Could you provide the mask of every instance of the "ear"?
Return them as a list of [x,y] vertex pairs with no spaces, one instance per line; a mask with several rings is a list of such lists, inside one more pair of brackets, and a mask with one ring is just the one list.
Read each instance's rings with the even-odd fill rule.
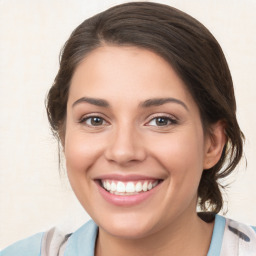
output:
[[212,125],[211,126],[208,132],[208,134],[206,134],[205,153],[204,162],[204,169],[209,169],[213,167],[219,160],[221,158],[222,152],[227,140],[225,132],[225,123],[222,121],[218,121],[218,122]]

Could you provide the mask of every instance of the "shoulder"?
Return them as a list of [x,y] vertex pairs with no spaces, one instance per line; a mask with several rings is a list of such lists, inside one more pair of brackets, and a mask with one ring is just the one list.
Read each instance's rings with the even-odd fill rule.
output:
[[73,255],[94,256],[94,251],[95,243],[98,231],[97,225],[91,220],[90,220],[80,228],[72,234],[68,234],[64,233],[58,228],[53,228],[46,232],[37,234],[23,240],[17,242],[11,245],[0,252],[0,256],[49,256],[64,255]]
[[36,256],[40,255],[41,247],[41,243],[44,233],[39,233],[30,237],[17,242],[7,247],[7,248],[0,252],[0,256],[18,256],[16,255],[23,256]]
[[88,256],[93,256],[94,254],[95,243],[98,232],[98,228],[94,221],[90,220],[77,230],[73,233],[69,234],[62,233],[59,229],[54,228],[48,231],[44,236],[42,240],[41,251],[41,256],[55,256],[57,255],[61,256],[65,255]]
[[95,244],[98,232],[98,227],[93,220],[90,220],[84,225],[72,234],[69,238],[66,245],[65,254],[68,255],[74,255],[93,256],[94,254],[95,248]]
[[256,255],[256,231],[255,227],[250,226],[240,222],[232,220],[227,218],[226,220],[224,233],[222,245],[222,255],[227,255],[225,253],[232,251],[238,255],[243,255],[250,256]]
[[229,219],[219,215],[215,215],[215,220],[212,238],[209,250],[207,256],[232,256],[236,255],[243,256],[256,256],[256,230],[254,227],[244,224],[240,222]]
[[215,215],[215,223],[212,238],[211,244],[208,256],[218,255],[223,256],[235,255],[248,256],[256,256],[256,230],[254,227],[244,224],[240,222],[229,219],[219,215]]

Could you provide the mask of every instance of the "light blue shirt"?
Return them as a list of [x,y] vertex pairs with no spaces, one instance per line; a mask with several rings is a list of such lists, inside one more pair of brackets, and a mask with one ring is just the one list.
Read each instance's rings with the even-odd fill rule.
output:
[[[64,256],[94,256],[95,244],[98,231],[97,225],[91,220],[84,225],[71,235],[68,240],[65,250]],[[8,247],[0,253],[0,256],[41,256],[41,246],[42,240],[44,233],[40,233],[35,235],[24,240],[18,242]],[[214,228],[211,242],[209,250],[207,256],[220,256],[225,228],[226,224],[226,220],[223,216],[215,215],[215,221]]]

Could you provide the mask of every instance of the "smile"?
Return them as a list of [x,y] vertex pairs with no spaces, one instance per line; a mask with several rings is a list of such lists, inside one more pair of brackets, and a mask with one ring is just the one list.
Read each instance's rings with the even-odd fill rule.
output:
[[160,188],[164,181],[164,179],[160,179],[149,177],[134,175],[125,176],[119,175],[107,175],[104,177],[98,177],[94,179],[96,184],[98,188],[99,193],[105,201],[113,205],[120,207],[130,207],[146,202],[150,198],[157,194],[161,190]]
[[101,180],[101,186],[106,190],[112,194],[119,195],[127,196],[130,195],[134,195],[152,190],[155,187],[159,184],[160,180],[151,180],[133,181],[129,181],[125,182],[116,180]]

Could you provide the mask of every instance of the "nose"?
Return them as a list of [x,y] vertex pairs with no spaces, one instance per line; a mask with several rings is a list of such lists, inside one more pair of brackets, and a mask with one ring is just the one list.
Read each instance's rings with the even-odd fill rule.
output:
[[111,161],[116,163],[120,165],[125,165],[129,164],[133,162],[138,162],[143,161],[146,157],[146,151],[141,136],[136,129],[132,129],[129,127],[125,127],[121,128],[117,129],[110,135],[109,142],[105,151],[105,156],[108,161]]

